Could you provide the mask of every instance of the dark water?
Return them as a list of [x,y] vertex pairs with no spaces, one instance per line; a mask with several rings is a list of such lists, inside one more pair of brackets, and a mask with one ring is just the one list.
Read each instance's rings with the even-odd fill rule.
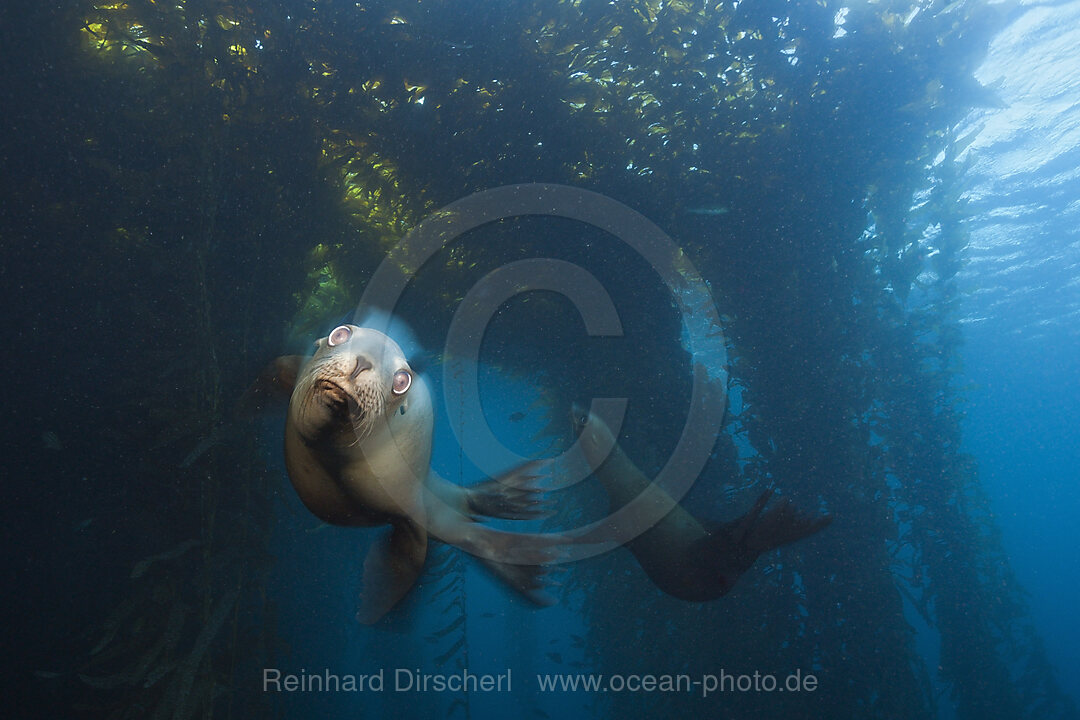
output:
[[[3,672],[10,717],[646,717],[1071,718],[1080,692],[1075,562],[1078,279],[1075,4],[673,2],[317,3],[13,3],[1,10],[4,191],[0,220],[6,337],[4,571],[9,640]],[[645,476],[693,480],[680,505],[710,529],[746,513],[760,494],[834,520],[826,529],[762,554],[724,597],[695,603],[664,594],[626,548],[552,565],[553,607],[540,608],[507,589],[462,551],[433,542],[417,586],[374,627],[355,621],[367,553],[382,531],[323,525],[291,488],[282,457],[283,405],[241,411],[241,398],[267,363],[374,309],[393,314],[393,334],[435,398],[432,471],[466,486],[528,458],[557,456],[573,444],[571,403],[625,397],[619,446]],[[608,515],[608,495],[596,479],[554,492],[550,519],[488,521],[505,532],[567,533]],[[658,551],[677,567],[687,555],[661,543]],[[609,302],[619,326],[601,328]]]

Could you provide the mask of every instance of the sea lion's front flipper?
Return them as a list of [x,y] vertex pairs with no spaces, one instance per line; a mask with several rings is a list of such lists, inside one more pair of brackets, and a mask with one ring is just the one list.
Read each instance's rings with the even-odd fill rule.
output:
[[427,534],[423,528],[406,519],[394,524],[392,532],[379,538],[369,551],[364,562],[363,577],[363,590],[356,618],[363,624],[373,624],[385,615],[412,587],[423,568],[427,546]]
[[523,565],[543,565],[563,560],[572,541],[565,537],[553,534],[516,533],[502,531],[475,522],[448,509],[428,514],[428,529],[431,535],[442,541],[460,548],[479,558],[496,562]]
[[555,599],[545,591],[549,569],[545,565],[563,560],[572,542],[570,538],[553,534],[516,533],[506,532],[477,523],[468,514],[464,514],[441,499],[445,494],[429,489],[430,495],[427,500],[427,529],[433,537],[462,549],[475,556],[500,579],[534,603],[547,606],[554,603]]
[[466,500],[468,509],[471,514],[497,518],[514,519],[536,519],[550,516],[553,511],[551,504],[543,496],[544,490],[541,486],[540,478],[546,477],[548,461],[543,459],[527,462],[491,479],[466,488]]

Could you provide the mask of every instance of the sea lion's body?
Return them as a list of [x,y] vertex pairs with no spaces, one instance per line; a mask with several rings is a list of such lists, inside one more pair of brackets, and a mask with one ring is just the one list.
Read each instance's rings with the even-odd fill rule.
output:
[[[475,554],[504,581],[533,601],[544,605],[553,601],[543,591],[543,564],[558,558],[556,548],[575,541],[570,536],[514,534],[479,525],[479,516],[525,519],[545,514],[533,483],[538,463],[528,463],[499,478],[466,488],[443,480],[430,470],[433,415],[430,393],[422,378],[414,373],[399,346],[380,331],[345,324],[317,342],[314,355],[302,363],[296,358],[275,361],[273,388],[292,388],[285,431],[285,465],[298,496],[313,514],[330,524],[361,527],[390,526],[390,534],[370,549],[364,564],[364,591],[358,618],[369,623],[378,620],[409,591],[424,566],[429,535]],[[770,492],[762,493],[751,511],[734,522],[712,526],[700,521],[653,483],[626,456],[601,420],[575,412],[575,423],[585,455],[615,508],[643,495],[645,503],[633,503],[639,516],[627,518],[633,526],[652,525],[625,544],[654,583],[666,593],[687,601],[705,601],[724,595],[760,553],[818,531],[830,518],[803,515],[785,500],[763,513]]]
[[829,516],[812,516],[799,512],[785,499],[763,513],[772,491],[762,493],[748,513],[732,522],[711,525],[699,520],[648,478],[625,454],[602,419],[575,408],[573,419],[587,461],[608,495],[612,508],[627,506],[637,498],[640,517],[628,518],[631,525],[645,525],[645,515],[663,514],[661,518],[636,537],[624,544],[656,586],[667,594],[686,601],[699,602],[713,600],[729,592],[737,580],[763,552],[813,534],[832,521]]
[[542,510],[528,481],[534,476],[534,465],[525,465],[501,479],[466,488],[444,481],[430,471],[433,412],[430,394],[422,378],[414,373],[399,346],[383,332],[344,324],[317,342],[315,354],[300,367],[290,399],[285,432],[285,457],[288,474],[300,499],[313,514],[330,524],[367,527],[390,525],[390,536],[370,549],[364,565],[364,592],[358,618],[369,623],[379,619],[411,588],[423,567],[429,535],[480,556],[500,577],[538,604],[547,602],[540,580],[543,571],[534,565],[550,559],[543,549],[522,548],[521,538],[477,524],[477,515],[514,518],[536,517]]

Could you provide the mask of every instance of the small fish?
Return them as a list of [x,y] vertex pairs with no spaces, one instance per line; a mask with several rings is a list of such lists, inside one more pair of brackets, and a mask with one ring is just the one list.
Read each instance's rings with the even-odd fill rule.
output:
[[133,579],[140,577],[147,571],[150,566],[156,562],[174,559],[182,555],[192,548],[202,544],[199,540],[191,539],[186,541],[169,551],[150,556],[136,563],[132,570],[130,577]]
[[553,661],[558,664],[562,664],[562,658],[560,653],[550,652],[552,653],[547,653],[547,657]]
[[730,208],[723,206],[705,206],[703,207],[695,207],[686,209],[685,213],[690,215],[711,216],[720,216],[728,214],[730,212]]
[[34,672],[35,677],[45,680],[49,680],[64,677],[66,673],[50,671],[44,671],[40,670]]
[[77,524],[74,528],[74,533],[82,533],[86,531],[91,525],[94,522],[95,518],[87,518]]
[[52,431],[47,431],[42,433],[41,437],[41,441],[44,447],[49,450],[59,451],[63,449],[62,444],[57,434]]
[[526,413],[522,412],[515,412],[509,416],[509,421],[515,423],[519,422],[524,419]]
[[191,450],[179,464],[179,468],[187,468],[192,465],[195,461],[209,450],[213,446],[220,443],[226,436],[223,425],[218,425]]

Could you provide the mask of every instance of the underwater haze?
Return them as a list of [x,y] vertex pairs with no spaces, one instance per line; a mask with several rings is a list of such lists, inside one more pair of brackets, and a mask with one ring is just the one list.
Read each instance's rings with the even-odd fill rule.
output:
[[15,2],[0,8],[1,288],[6,325],[3,443],[6,718],[822,718],[1080,718],[1077,542],[1080,380],[1080,3],[970,0],[600,0]]

